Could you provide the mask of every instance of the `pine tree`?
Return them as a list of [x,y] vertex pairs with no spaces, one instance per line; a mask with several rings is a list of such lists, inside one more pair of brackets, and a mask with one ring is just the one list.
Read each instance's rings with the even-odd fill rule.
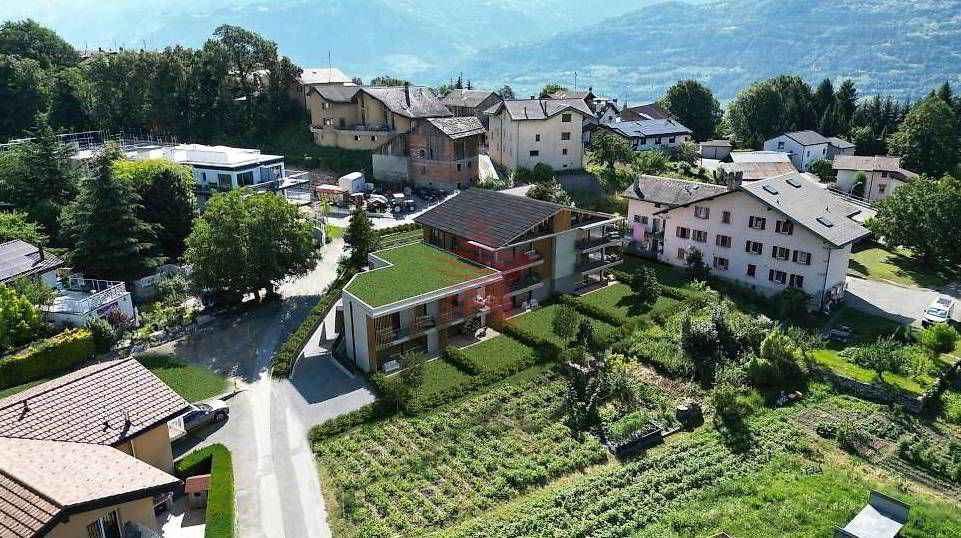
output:
[[68,260],[89,277],[129,281],[146,275],[162,261],[156,255],[155,234],[152,228],[137,216],[142,209],[140,198],[132,184],[117,177],[114,172],[113,163],[124,157],[116,144],[110,143],[100,150],[91,163],[92,175],[81,181],[78,196],[64,210],[61,220],[63,240],[70,248]]
[[835,95],[840,108],[840,111],[845,123],[849,123],[857,107],[857,98],[858,100],[857,90],[852,80],[847,79],[842,82]]
[[377,249],[379,239],[365,210],[357,207],[351,214],[350,222],[344,234],[344,241],[352,249],[347,262],[353,267],[358,268],[367,263],[368,255]]

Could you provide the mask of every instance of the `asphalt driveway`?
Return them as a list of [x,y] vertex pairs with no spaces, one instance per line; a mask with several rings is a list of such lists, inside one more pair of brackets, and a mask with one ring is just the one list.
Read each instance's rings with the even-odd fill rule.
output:
[[[941,293],[932,289],[905,287],[883,282],[847,277],[847,284],[846,305],[858,310],[904,323],[918,322],[921,314]],[[955,317],[961,314],[956,308]]]

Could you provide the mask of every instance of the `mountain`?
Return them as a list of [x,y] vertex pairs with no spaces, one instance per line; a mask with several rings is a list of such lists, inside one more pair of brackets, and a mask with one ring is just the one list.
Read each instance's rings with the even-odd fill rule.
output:
[[721,100],[728,100],[753,81],[783,73],[797,74],[814,83],[825,77],[854,79],[862,95],[883,94],[903,98],[920,98],[943,81],[961,82],[961,0],[722,0],[698,5],[676,2],[649,6],[572,31],[525,43],[496,46],[481,51],[457,69],[469,74],[477,86],[496,87],[509,83],[519,96],[535,92],[545,83],[554,81],[571,86],[576,70],[578,88],[594,87],[595,93],[637,102],[659,98],[667,87],[679,79],[692,78],[705,82]]

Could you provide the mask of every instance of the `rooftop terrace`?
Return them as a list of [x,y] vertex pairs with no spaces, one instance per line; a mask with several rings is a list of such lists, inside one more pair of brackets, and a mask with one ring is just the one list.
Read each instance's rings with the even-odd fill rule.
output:
[[388,266],[359,274],[346,286],[346,291],[375,308],[446,288],[494,274],[496,271],[423,243],[414,243],[408,245],[376,252],[375,256],[387,262]]

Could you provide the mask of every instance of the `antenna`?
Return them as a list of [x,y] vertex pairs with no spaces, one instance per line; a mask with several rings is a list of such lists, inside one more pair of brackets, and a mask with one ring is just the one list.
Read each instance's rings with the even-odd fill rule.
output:
[[331,53],[329,49],[328,50],[328,83],[330,83],[332,74],[331,73],[332,66],[331,63]]
[[576,92],[577,90],[577,73],[578,72],[574,71],[574,78],[573,91]]

